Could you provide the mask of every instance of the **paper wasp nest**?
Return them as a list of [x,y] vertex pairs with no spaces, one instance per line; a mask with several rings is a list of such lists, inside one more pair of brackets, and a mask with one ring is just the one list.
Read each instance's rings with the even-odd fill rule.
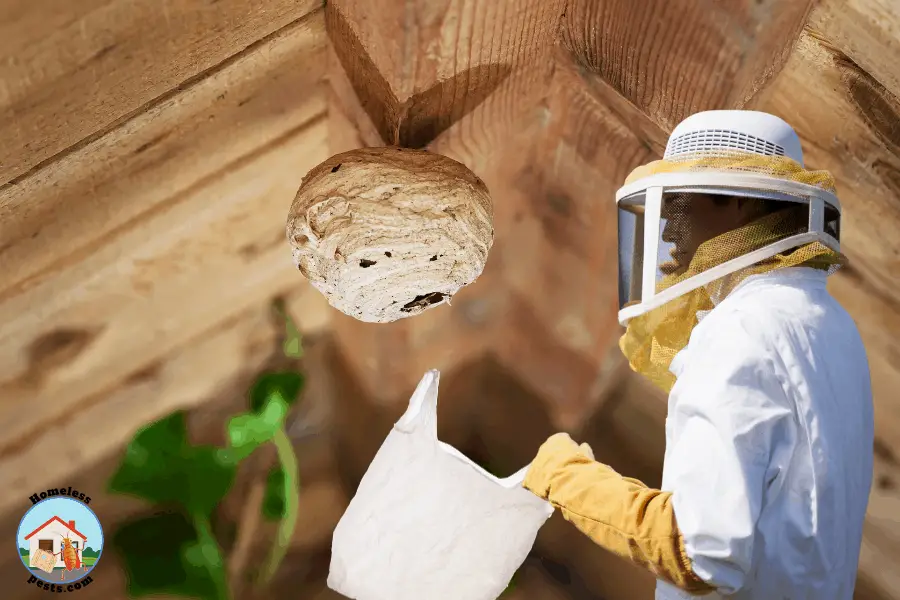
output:
[[432,307],[449,301],[458,290],[474,281],[483,270],[493,239],[492,206],[486,185],[464,165],[446,157],[425,151],[391,147],[359,149],[333,156],[310,171],[304,179],[288,215],[287,232],[296,266],[335,308],[364,322],[389,322],[421,313]]

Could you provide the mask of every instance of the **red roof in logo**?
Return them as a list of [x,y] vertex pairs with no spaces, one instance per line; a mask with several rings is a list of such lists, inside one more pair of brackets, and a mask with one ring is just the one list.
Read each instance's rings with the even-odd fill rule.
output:
[[87,537],[79,532],[74,527],[74,521],[71,526],[69,522],[64,522],[61,518],[57,516],[53,516],[53,517],[38,527],[24,538],[26,540],[30,539],[33,536],[54,521],[57,521],[70,530],[86,541]]

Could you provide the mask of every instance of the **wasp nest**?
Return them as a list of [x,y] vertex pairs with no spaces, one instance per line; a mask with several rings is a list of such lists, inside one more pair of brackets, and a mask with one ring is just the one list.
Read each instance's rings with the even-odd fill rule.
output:
[[483,270],[493,239],[492,206],[486,185],[465,166],[446,157],[425,151],[389,147],[360,149],[333,156],[307,173],[289,212],[287,231],[297,268],[337,309],[364,322],[389,322],[418,314],[448,301],[461,288],[473,282]]

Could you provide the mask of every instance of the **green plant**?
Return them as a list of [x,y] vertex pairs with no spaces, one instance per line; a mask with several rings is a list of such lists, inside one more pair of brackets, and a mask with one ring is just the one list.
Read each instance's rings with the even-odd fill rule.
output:
[[[259,583],[264,585],[272,578],[285,555],[297,521],[299,490],[296,455],[285,430],[285,418],[302,391],[304,380],[300,373],[283,371],[266,373],[258,377],[249,391],[249,410],[230,418],[226,426],[228,443],[225,447],[193,444],[188,440],[185,413],[177,411],[140,429],[129,444],[121,464],[107,484],[111,492],[139,497],[152,503],[155,509],[153,514],[122,524],[112,535],[112,547],[121,556],[128,578],[128,594],[134,598],[164,594],[207,600],[231,600],[232,594],[221,547],[213,532],[212,522],[215,508],[232,487],[239,465],[264,444],[274,444],[279,462],[268,474],[262,510],[265,519],[280,521],[275,541],[260,572]],[[287,333],[282,350],[293,359],[303,355],[299,331],[280,305],[275,308],[285,320]]]

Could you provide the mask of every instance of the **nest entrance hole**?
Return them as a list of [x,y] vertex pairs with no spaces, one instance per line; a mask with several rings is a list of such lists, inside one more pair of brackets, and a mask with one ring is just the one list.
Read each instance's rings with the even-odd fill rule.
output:
[[441,302],[446,295],[438,291],[426,294],[417,296],[411,301],[404,305],[400,310],[404,312],[413,312]]

